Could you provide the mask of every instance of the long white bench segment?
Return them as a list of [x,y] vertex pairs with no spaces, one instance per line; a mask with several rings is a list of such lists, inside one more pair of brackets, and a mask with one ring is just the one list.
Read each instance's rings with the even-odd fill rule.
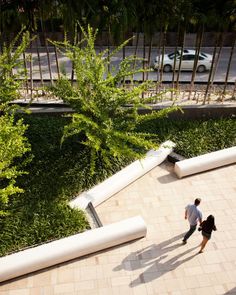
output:
[[194,174],[226,165],[235,163],[236,161],[236,148],[235,146],[233,147],[224,149],[199,156],[188,159],[183,160],[175,163],[174,171],[177,175],[180,179],[181,178],[188,175]]
[[78,208],[85,209],[90,201],[93,204],[94,208],[128,185],[164,161],[168,155],[172,152],[175,145],[172,141],[166,141],[159,146],[161,147],[157,150],[152,150],[147,153],[145,158],[141,160],[138,160],[127,166],[120,171],[115,174],[96,186],[89,190],[81,194],[69,203],[72,208]]
[[38,270],[79,257],[117,245],[146,236],[147,229],[144,221],[139,215],[122,221],[91,230],[65,238],[32,248],[19,252],[0,258],[0,282],[4,281]]

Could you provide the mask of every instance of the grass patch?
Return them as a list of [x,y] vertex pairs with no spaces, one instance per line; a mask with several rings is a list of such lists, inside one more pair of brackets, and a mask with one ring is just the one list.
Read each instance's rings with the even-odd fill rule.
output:
[[89,164],[89,154],[84,147],[78,143],[79,138],[75,137],[68,138],[60,148],[60,142],[64,125],[68,123],[68,118],[44,116],[40,117],[24,115],[24,122],[30,125],[26,134],[32,147],[33,161],[25,168],[30,174],[19,177],[17,184],[26,191],[11,199],[7,217],[0,217],[0,226],[1,230],[0,235],[0,256],[33,245],[39,244],[49,240],[56,239],[78,233],[88,229],[89,225],[83,212],[79,210],[71,209],[67,204],[71,198],[82,191],[86,190],[119,170],[122,165],[119,161],[113,161],[113,166],[109,168],[105,167],[102,163],[97,163],[98,169],[96,174],[90,176]]
[[159,120],[154,120],[146,122],[141,126],[139,126],[139,131],[146,131],[157,134],[160,142],[171,140],[176,143],[175,152],[176,152],[187,158],[189,158],[203,154],[234,146],[236,143],[236,119],[227,119],[193,120],[177,120],[161,119]]
[[[32,147],[33,160],[27,167],[28,174],[19,178],[18,185],[23,188],[25,192],[11,199],[8,216],[0,218],[0,252],[1,256],[20,249],[87,230],[89,225],[83,212],[79,210],[73,210],[67,204],[68,200],[80,192],[88,189],[97,183],[102,181],[128,164],[130,161],[126,159],[119,161],[112,159],[112,166],[108,167],[98,159],[96,164],[97,172],[91,176],[89,168],[90,158],[88,152],[85,147],[79,144],[80,138],[76,137],[69,137],[60,147],[60,142],[64,126],[68,123],[69,118],[59,117],[23,115],[25,122],[29,127],[26,134]],[[232,119],[227,119],[200,121],[177,121],[165,119],[151,120],[139,126],[139,131],[152,132],[158,134],[158,141],[162,142],[169,139],[177,144],[176,151],[186,157],[190,157],[236,145],[236,121]]]

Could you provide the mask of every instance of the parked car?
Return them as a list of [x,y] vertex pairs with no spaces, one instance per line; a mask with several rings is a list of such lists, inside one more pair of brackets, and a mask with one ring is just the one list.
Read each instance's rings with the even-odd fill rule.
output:
[[[176,54],[176,59],[175,70],[178,70],[181,56],[181,50],[177,50],[175,55],[175,52],[168,54],[164,54],[163,65],[163,71],[165,72],[169,72],[173,70],[174,68],[174,64],[175,56]],[[195,50],[188,49],[184,49],[183,52],[182,57],[181,66],[180,70],[192,71],[194,66],[194,62],[196,54]],[[199,55],[197,66],[197,72],[201,73],[210,69],[212,61],[212,55],[206,53],[200,52]],[[161,64],[162,60],[162,55],[155,57],[155,59],[153,65],[154,70],[157,70]]]

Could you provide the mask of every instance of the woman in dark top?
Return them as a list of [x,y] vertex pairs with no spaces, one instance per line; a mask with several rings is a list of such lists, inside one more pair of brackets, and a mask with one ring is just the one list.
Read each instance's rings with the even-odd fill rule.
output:
[[213,230],[215,231],[217,230],[215,224],[214,216],[213,215],[209,215],[206,220],[201,223],[199,230],[202,230],[202,233],[203,239],[200,245],[201,247],[199,253],[202,253],[207,243],[211,237],[212,232]]

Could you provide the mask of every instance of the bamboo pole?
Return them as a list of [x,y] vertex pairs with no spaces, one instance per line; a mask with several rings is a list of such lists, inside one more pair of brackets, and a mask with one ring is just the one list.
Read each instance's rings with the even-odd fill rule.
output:
[[56,65],[58,77],[59,80],[60,78],[60,71],[58,57],[58,52],[56,47],[54,44],[54,49],[55,55]]
[[236,42],[236,35],[235,33],[234,38],[231,48],[229,59],[227,67],[226,74],[225,78],[224,85],[221,97],[221,101],[224,102],[224,101],[226,90],[227,85],[228,81],[229,74],[231,66],[232,59],[233,55]]
[[53,85],[53,81],[51,68],[50,57],[47,40],[46,38],[44,26],[42,18],[42,16],[40,16],[41,26],[44,40],[46,52],[48,65],[49,74],[51,85]]
[[179,82],[181,67],[183,54],[185,41],[186,29],[186,22],[184,28],[184,29],[182,37],[182,43],[180,53],[179,64],[177,77],[176,82],[176,88],[178,92],[179,86]]
[[[150,39],[149,47],[148,54],[147,67],[150,68],[150,63],[151,55],[153,40],[153,36],[151,36]],[[148,71],[146,74],[146,78],[148,81]]]
[[[197,70],[197,66],[199,57],[200,51],[202,44],[204,30],[204,26],[203,24],[199,33],[199,30],[196,37],[195,48],[195,58],[194,62],[193,71],[192,73],[190,87],[188,99],[189,101],[191,98],[191,94],[194,89],[194,84]],[[195,99],[195,94],[194,97]]]
[[[159,66],[160,64],[160,54],[161,50],[162,38],[162,25],[161,28],[159,35],[159,41],[157,53],[158,57],[158,64]],[[156,96],[159,91],[160,85],[159,77],[160,75],[160,69],[158,65],[157,71],[157,77],[156,92]]]
[[161,56],[161,61],[159,60],[158,64],[160,64],[160,62],[162,63],[161,64],[159,72],[160,76],[159,74],[159,84],[160,82],[159,86],[162,87],[163,71],[164,58],[165,50],[166,33],[165,27],[164,30],[162,33],[162,41]]
[[208,97],[209,87],[210,89],[211,79],[212,75],[215,61],[217,51],[217,47],[219,38],[218,33],[216,33],[216,37],[214,49],[213,55],[212,62],[208,78],[207,86],[205,92],[203,101],[203,105],[205,105],[207,97]]
[[38,60],[39,70],[41,85],[43,88],[44,86],[43,77],[42,73],[41,60],[40,54],[38,46],[38,38],[37,36],[36,43],[37,57]]
[[[137,57],[137,52],[139,41],[140,32],[138,32],[137,34],[136,32],[136,37],[137,35],[135,45],[134,58],[133,67],[133,71],[136,67]],[[132,87],[134,87],[134,73],[131,78],[132,82],[131,88]]]
[[[74,47],[76,45],[78,41],[77,30],[77,24],[75,24],[74,29],[74,34],[73,43]],[[74,70],[74,63],[72,60],[72,64],[71,77],[71,85],[73,84],[74,78],[74,73],[75,75]],[[73,49],[73,58],[75,58],[75,53]],[[59,73],[59,70],[58,71]]]
[[208,103],[209,105],[211,97],[211,92],[215,76],[216,71],[218,67],[220,55],[221,55],[223,44],[224,39],[223,34],[223,32],[221,32],[219,36],[219,44],[218,44],[220,47],[218,52],[217,55],[215,63],[215,67],[214,65],[213,70],[211,80],[209,87]]
[[[172,74],[172,87],[174,90],[175,86],[175,77],[176,63],[177,53],[178,47],[180,36],[180,22],[178,22],[177,40],[174,51],[175,55],[174,56],[174,62]],[[173,92],[171,92],[171,97],[173,100]]]
[[33,52],[32,45],[32,41],[31,39],[30,46],[30,99],[32,103],[33,97]]
[[[144,71],[146,67],[145,62],[146,53],[145,42],[145,32],[143,32],[143,69]],[[145,80],[145,74],[143,71],[142,76],[142,82],[146,81]]]
[[24,69],[26,77],[26,79],[25,84],[26,82],[26,89],[28,95],[29,92],[28,77],[27,65],[25,52],[23,52]]

